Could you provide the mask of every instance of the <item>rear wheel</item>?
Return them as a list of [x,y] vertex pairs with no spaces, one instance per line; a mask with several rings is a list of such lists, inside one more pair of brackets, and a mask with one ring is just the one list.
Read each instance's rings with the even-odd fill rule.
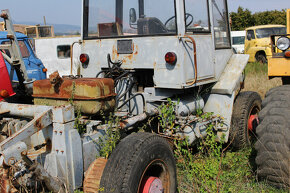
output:
[[176,169],[174,157],[170,146],[166,140],[154,134],[148,133],[135,133],[137,134],[132,134],[121,141],[117,146],[109,158],[103,173],[99,192],[129,193],[133,192],[140,193],[157,193],[161,192],[168,193],[176,192],[177,185],[176,178]]
[[289,117],[290,113],[290,86],[286,85],[287,86],[282,86],[272,89],[267,93],[265,98],[262,104],[262,109],[259,115],[260,124],[257,128],[257,132],[258,140],[255,145],[257,152],[256,162],[257,166],[257,174],[259,179],[265,180],[270,184],[280,188],[289,188],[290,184],[290,138],[290,121]]
[[233,111],[231,124],[230,139],[231,143],[232,141],[232,146],[236,149],[241,149],[244,147],[251,145],[251,144],[255,138],[255,130],[258,123],[258,114],[261,108],[261,98],[258,93],[250,91],[245,91],[247,92],[240,92],[235,101]]
[[258,53],[256,56],[256,61],[264,64],[267,63],[267,58],[265,54],[263,53]]

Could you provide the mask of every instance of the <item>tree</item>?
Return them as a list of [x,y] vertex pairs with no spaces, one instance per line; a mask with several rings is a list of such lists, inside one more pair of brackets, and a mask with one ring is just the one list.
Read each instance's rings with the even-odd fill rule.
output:
[[247,9],[244,10],[242,7],[239,7],[237,11],[237,13],[233,12],[230,14],[232,21],[232,25],[231,27],[233,31],[242,30],[243,30],[248,27],[253,26],[255,22],[254,17],[252,15],[251,11],[250,11]]
[[247,9],[243,10],[245,9],[241,7],[239,7],[237,11],[238,12],[231,12],[230,15],[232,21],[231,30],[234,31],[241,30],[245,30],[245,28],[258,25],[277,24],[286,25],[286,9],[284,9],[280,11],[276,10],[270,11],[258,12],[253,14]]
[[273,10],[275,11],[272,11],[258,12],[254,14],[253,15],[253,16],[255,20],[255,25],[260,25],[273,24],[277,24],[286,25],[286,11],[285,9],[281,11]]

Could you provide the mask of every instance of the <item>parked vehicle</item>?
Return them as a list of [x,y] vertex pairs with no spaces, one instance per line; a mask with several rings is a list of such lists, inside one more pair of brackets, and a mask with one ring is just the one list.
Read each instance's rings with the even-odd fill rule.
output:
[[[261,98],[256,92],[239,92],[244,79],[243,71],[248,61],[249,55],[234,54],[231,45],[227,5],[227,0],[203,1],[178,0],[174,1],[161,0],[157,1],[143,0],[134,1],[106,0],[93,1],[83,0],[83,19],[80,62],[81,66],[78,76],[60,77],[56,71],[46,80],[35,81],[33,89],[34,105],[0,103],[0,108],[8,112],[3,117],[0,128],[6,128],[4,138],[0,145],[0,166],[5,166],[0,172],[4,192],[25,187],[28,191],[43,187],[53,192],[66,191],[72,192],[82,186],[85,192],[154,192],[177,192],[176,168],[172,147],[169,142],[173,139],[188,140],[189,145],[194,145],[198,140],[207,135],[207,124],[214,124],[214,133],[222,140],[231,141],[237,149],[250,144],[250,135],[255,129],[254,123],[260,108]],[[171,98],[175,111],[174,127],[159,127],[155,117],[161,113],[158,107],[163,103],[168,104],[167,98]],[[95,158],[100,155],[100,144],[109,141],[114,142],[117,137],[113,135],[116,131],[120,132],[118,144],[106,143],[108,149],[114,149],[108,158]],[[203,119],[195,115],[198,109],[217,115],[213,120]],[[150,118],[152,124],[143,128],[141,133],[138,125]],[[111,112],[121,121],[113,124],[109,117]],[[20,127],[9,127],[12,122]],[[14,178],[6,178],[10,174]],[[218,121],[221,116],[223,121]]]
[[28,37],[21,33],[15,33],[14,30],[11,17],[8,10],[4,10],[1,16],[4,20],[5,26],[5,31],[0,31],[0,50],[5,60],[6,66],[5,70],[7,69],[14,89],[16,94],[13,98],[9,98],[10,101],[26,103],[31,103],[32,86],[33,80],[39,80],[46,79],[46,72],[47,70],[39,59],[35,55],[30,43]]
[[260,124],[257,128],[257,133],[258,139],[255,145],[257,152],[256,162],[257,164],[257,174],[259,178],[267,181],[271,184],[280,188],[284,188],[289,189],[290,185],[290,172],[289,168],[290,152],[290,126],[289,119],[290,97],[290,41],[290,8],[287,11],[287,34],[275,35],[271,35],[271,46],[272,56],[269,57],[268,64],[268,74],[269,78],[280,77],[282,78],[283,85],[278,87],[273,88],[269,91],[267,93],[263,102],[261,113],[259,115]]
[[245,36],[246,32],[244,31],[231,31],[232,42],[232,46],[237,54],[244,54]]
[[[23,34],[16,32],[15,34],[18,41],[19,46],[21,53],[26,69],[28,77],[28,78],[38,80],[46,79],[46,71],[47,71],[43,64],[41,60],[37,58],[32,48],[29,40],[27,36]],[[9,44],[10,44],[10,39],[7,38],[7,31],[0,31],[0,44],[4,45]],[[10,52],[8,49],[2,49],[1,51],[8,56],[11,57]],[[14,83],[18,82],[18,78],[16,74],[16,72],[14,72],[13,77],[12,79]],[[10,74],[11,70],[11,66],[6,60],[6,65],[9,72]]]
[[286,27],[283,25],[260,25],[262,26],[257,26],[251,27],[246,29],[245,50],[245,54],[249,54],[250,55],[249,62],[253,62],[258,61],[258,62],[267,63],[267,60],[269,56],[271,56],[272,53],[270,45],[270,36],[273,35],[278,35],[285,34],[286,32]]

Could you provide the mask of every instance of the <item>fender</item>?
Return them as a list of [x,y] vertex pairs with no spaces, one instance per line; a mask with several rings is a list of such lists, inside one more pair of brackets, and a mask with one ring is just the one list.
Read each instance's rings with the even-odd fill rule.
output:
[[231,124],[231,119],[232,115],[234,100],[236,95],[236,91],[239,90],[243,81],[243,71],[247,64],[248,63],[249,55],[239,54],[234,54],[230,59],[220,78],[217,83],[213,87],[209,96],[205,104],[204,112],[212,112],[216,115],[221,115],[224,119],[224,128],[217,132],[220,139],[224,134],[224,139],[227,143]]

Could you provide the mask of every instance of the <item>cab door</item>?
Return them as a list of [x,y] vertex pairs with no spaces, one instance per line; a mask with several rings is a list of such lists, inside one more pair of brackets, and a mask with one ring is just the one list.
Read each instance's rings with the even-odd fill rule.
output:
[[255,60],[255,51],[254,49],[256,44],[256,40],[254,30],[248,30],[246,31],[245,46],[245,54],[249,54],[250,55],[249,62],[254,62]]
[[[208,1],[192,0],[184,0],[185,11],[184,15],[185,21],[185,36],[184,40],[185,58],[185,62],[184,62],[186,66],[185,71],[186,82],[189,83],[193,81],[195,72],[195,68],[197,68],[196,72],[197,74],[197,80],[209,79],[214,77],[214,71],[213,44],[214,46],[211,32],[210,23],[209,5]],[[195,59],[194,52],[197,54]]]

